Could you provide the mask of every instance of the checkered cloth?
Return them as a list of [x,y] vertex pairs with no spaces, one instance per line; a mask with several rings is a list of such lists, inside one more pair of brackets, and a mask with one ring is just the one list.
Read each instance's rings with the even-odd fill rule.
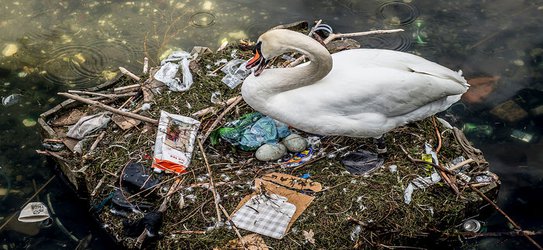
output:
[[236,227],[274,238],[281,239],[286,232],[289,223],[296,210],[296,206],[287,202],[287,198],[285,197],[274,194],[268,195],[258,195],[254,196],[249,200],[232,216],[232,220]]

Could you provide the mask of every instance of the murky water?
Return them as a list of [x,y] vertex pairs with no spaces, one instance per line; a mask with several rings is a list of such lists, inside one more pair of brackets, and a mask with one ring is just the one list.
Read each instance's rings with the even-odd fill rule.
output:
[[[543,1],[474,0],[434,1],[427,0],[381,1],[332,0],[292,1],[283,0],[267,1],[172,1],[72,1],[29,0],[25,1],[2,1],[0,15],[0,96],[7,97],[14,94],[19,99],[0,107],[0,189],[8,193],[0,196],[0,217],[7,217],[53,175],[43,159],[33,151],[40,146],[40,137],[35,122],[39,114],[61,101],[55,92],[92,86],[111,78],[119,65],[138,73],[145,55],[156,65],[159,55],[172,48],[191,49],[195,44],[217,48],[223,40],[253,39],[272,26],[302,20],[322,20],[341,33],[386,28],[404,28],[404,33],[358,38],[364,47],[393,49],[415,53],[453,69],[462,69],[467,79],[480,78],[471,96],[449,110],[448,116],[461,125],[467,123],[474,128],[468,135],[483,151],[491,164],[491,169],[500,175],[503,183],[498,204],[527,230],[543,230],[543,200],[540,195],[543,190],[543,145],[539,139],[542,135],[543,45]],[[81,239],[90,232],[95,236],[91,246],[98,248],[108,244],[107,238],[99,234],[89,218],[83,218],[84,209],[57,178],[39,195],[40,201],[50,200],[59,219],[70,234],[56,226],[44,228],[37,237],[6,231],[0,232],[0,243],[4,249],[33,248],[47,249],[72,248],[77,244],[73,238]],[[523,248],[531,246],[522,238],[487,238],[476,242],[476,248]],[[511,99],[527,114],[518,120],[508,121],[491,109]],[[501,216],[495,214],[487,221],[488,231],[507,231],[509,226]],[[492,81],[482,77],[494,77]],[[516,109],[506,113],[520,112]]]

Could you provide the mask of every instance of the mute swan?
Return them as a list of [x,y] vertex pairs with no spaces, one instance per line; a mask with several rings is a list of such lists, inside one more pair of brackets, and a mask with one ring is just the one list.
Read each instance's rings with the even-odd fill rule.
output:
[[[354,137],[369,137],[380,138],[384,133],[413,121],[420,120],[446,109],[460,99],[461,95],[467,91],[469,85],[461,75],[461,71],[456,72],[415,55],[397,51],[378,49],[356,49],[339,52],[331,55],[322,45],[313,39],[300,33],[283,29],[276,29],[267,32],[260,36],[256,44],[254,57],[247,62],[247,69],[256,68],[255,72],[244,80],[241,90],[243,98],[253,109],[303,131],[321,135],[336,135]],[[310,62],[293,68],[276,68],[263,70],[271,58],[291,51],[297,51],[309,58]]]

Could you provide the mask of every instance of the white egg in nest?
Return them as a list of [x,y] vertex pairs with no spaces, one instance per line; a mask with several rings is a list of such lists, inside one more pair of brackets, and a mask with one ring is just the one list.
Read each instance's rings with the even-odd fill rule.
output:
[[297,134],[291,134],[283,139],[282,142],[290,152],[301,152],[305,150],[307,148],[308,144],[307,140],[301,136]]
[[287,149],[284,144],[278,143],[274,143],[272,144],[265,144],[258,148],[255,154],[255,156],[258,160],[263,161],[274,161],[279,159],[284,155],[286,154],[287,150]]

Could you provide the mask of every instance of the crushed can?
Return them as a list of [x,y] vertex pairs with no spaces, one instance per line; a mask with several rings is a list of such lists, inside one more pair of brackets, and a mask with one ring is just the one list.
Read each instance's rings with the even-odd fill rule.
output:
[[473,219],[471,219],[464,221],[464,223],[462,225],[463,230],[467,232],[471,232],[475,233],[483,231],[483,223],[477,220]]
[[532,142],[534,138],[534,135],[531,134],[517,129],[513,129],[510,135],[512,138],[528,143]]
[[462,130],[465,134],[472,135],[479,137],[488,137],[492,135],[493,133],[493,127],[489,125],[484,124],[466,123],[462,126]]

